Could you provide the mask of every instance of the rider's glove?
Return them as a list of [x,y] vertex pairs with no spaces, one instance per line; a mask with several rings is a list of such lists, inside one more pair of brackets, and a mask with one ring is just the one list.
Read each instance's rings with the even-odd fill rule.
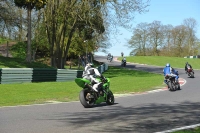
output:
[[105,78],[104,77],[103,82],[107,82],[107,79]]
[[107,79],[102,75],[101,74],[101,79],[103,82],[107,82]]

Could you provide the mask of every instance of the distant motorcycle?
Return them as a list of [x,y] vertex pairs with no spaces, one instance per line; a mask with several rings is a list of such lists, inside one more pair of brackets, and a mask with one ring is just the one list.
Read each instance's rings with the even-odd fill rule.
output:
[[108,54],[107,59],[108,61],[110,57],[110,56]]
[[121,62],[121,66],[126,67],[126,60],[122,60]]
[[107,60],[111,62],[113,60],[113,56],[109,56],[108,58],[107,56]]
[[180,86],[179,82],[176,82],[175,77],[171,75],[166,75],[165,77],[168,87],[169,91],[173,91],[180,90]]
[[187,72],[187,73],[190,78],[194,78],[194,72],[192,68],[190,67],[188,67]]

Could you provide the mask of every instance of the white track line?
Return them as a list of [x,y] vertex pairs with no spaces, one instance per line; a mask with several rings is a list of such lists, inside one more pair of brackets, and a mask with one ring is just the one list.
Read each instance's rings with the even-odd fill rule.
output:
[[200,124],[196,124],[194,125],[193,125],[182,127],[169,130],[158,132],[154,132],[157,133],[168,133],[177,131],[181,130],[194,128],[200,126]]

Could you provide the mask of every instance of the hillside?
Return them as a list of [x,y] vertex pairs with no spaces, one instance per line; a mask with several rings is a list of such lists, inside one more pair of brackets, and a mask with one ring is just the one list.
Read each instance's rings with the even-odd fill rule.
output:
[[5,57],[12,57],[11,53],[9,52],[9,48],[13,45],[17,43],[15,42],[9,42],[8,47],[8,54],[7,51],[7,44],[5,43],[0,45],[0,55],[4,56]]

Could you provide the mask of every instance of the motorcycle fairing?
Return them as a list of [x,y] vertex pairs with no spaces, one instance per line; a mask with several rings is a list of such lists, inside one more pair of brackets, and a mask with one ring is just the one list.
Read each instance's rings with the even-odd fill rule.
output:
[[85,83],[90,84],[90,80],[83,78],[76,78],[75,81],[78,86],[82,88],[86,87],[85,86]]

